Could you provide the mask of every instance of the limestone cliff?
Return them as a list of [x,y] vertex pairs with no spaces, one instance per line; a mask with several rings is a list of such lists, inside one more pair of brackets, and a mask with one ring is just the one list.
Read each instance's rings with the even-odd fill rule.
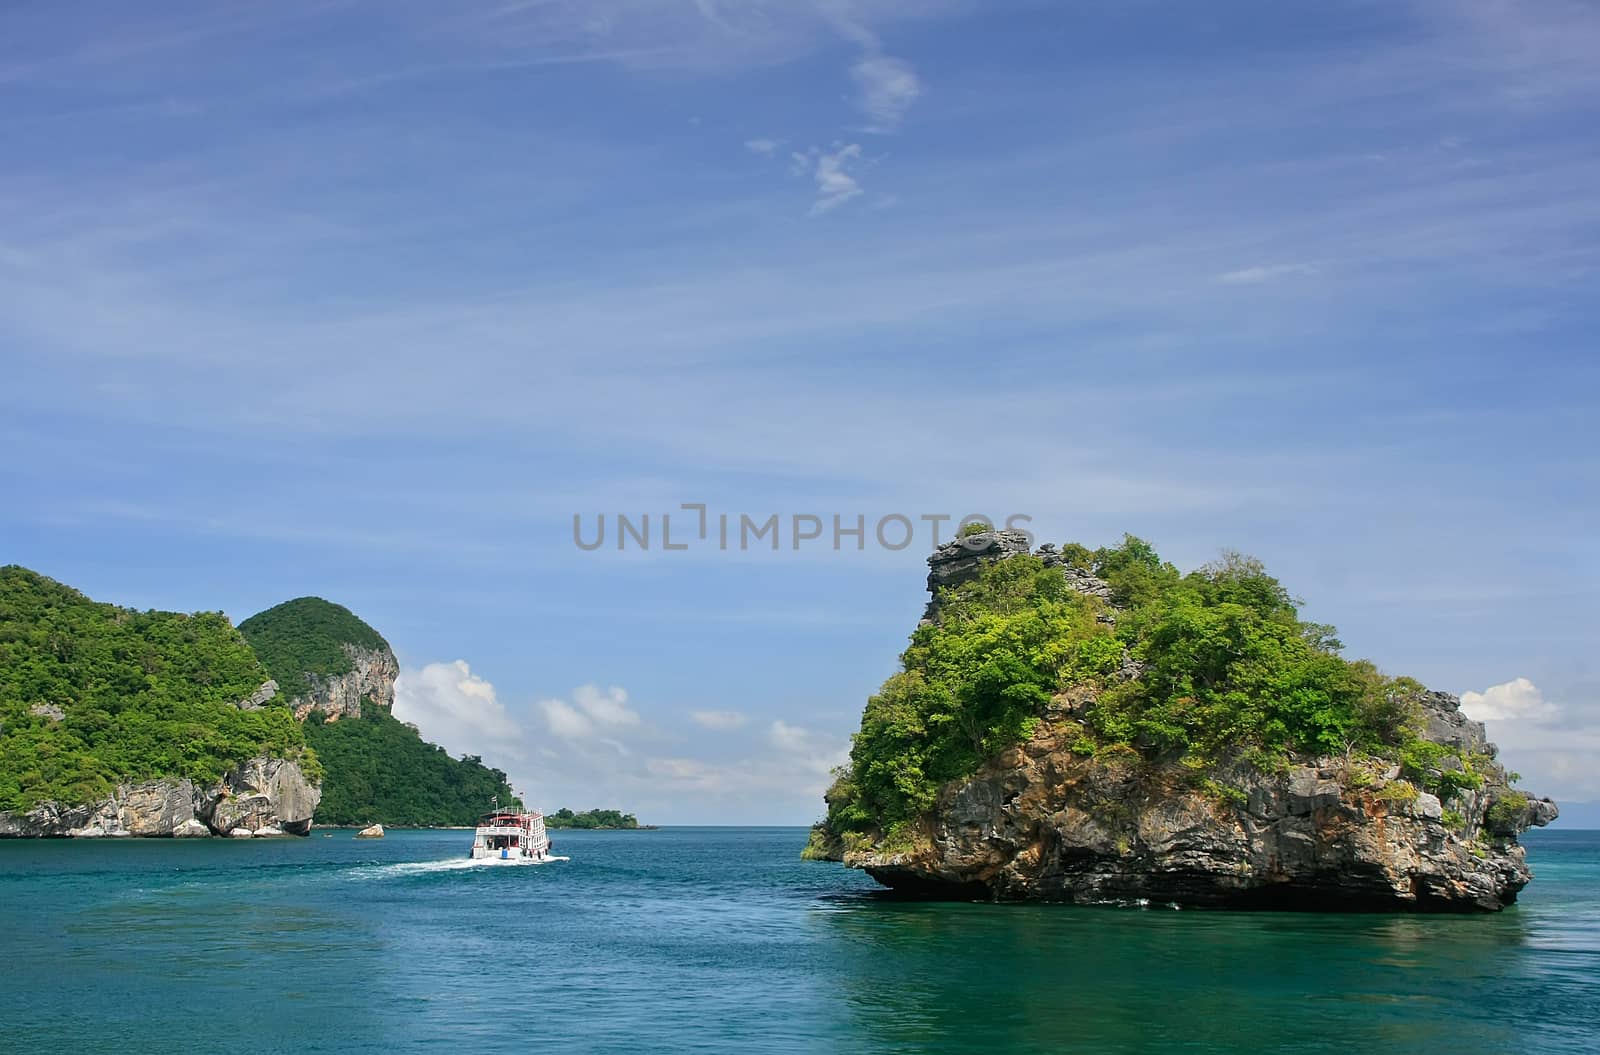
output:
[[388,648],[372,649],[344,642],[340,647],[348,659],[349,669],[335,674],[307,673],[308,691],[287,701],[298,719],[304,720],[312,711],[320,710],[330,720],[360,715],[363,701],[367,700],[386,709],[392,707],[399,670],[397,658]]
[[[1120,667],[1096,683],[1072,685],[1056,693],[1019,742],[984,760],[973,773],[939,786],[933,805],[911,823],[846,832],[818,825],[805,856],[841,860],[906,895],[938,898],[1361,910],[1492,911],[1511,903],[1531,877],[1517,834],[1556,817],[1555,803],[1516,792],[1481,724],[1464,717],[1454,696],[1424,691],[1414,698],[1408,728],[1439,750],[1421,751],[1428,772],[1403,774],[1400,763],[1371,755],[1290,752],[1269,762],[1242,747],[1208,760],[1203,774],[1184,751],[1093,742],[1087,722],[1098,693],[1143,675],[1143,666],[1126,654]],[[1023,537],[998,532],[952,543],[930,557],[930,604],[924,620],[938,620],[945,589],[975,577],[983,565],[1029,552]],[[1060,569],[1073,590],[1109,602],[1110,586],[1047,547],[1034,555],[1047,567]],[[1425,788],[1449,787],[1448,802]],[[1100,618],[1118,618],[1113,605]]]
[[67,806],[49,800],[25,812],[0,812],[0,837],[148,837],[245,834],[256,835],[307,835],[321,790],[307,778],[296,761],[259,756],[233,769],[215,784],[199,787],[187,779],[163,779],[121,784],[103,801]]

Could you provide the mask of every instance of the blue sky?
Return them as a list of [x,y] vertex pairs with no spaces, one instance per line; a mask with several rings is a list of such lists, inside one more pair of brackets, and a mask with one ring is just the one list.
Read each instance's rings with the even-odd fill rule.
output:
[[404,664],[400,710],[432,737],[502,764],[540,805],[620,805],[656,822],[809,822],[868,693],[888,674],[921,608],[927,537],[904,551],[579,551],[573,515],[666,513],[689,501],[749,515],[1026,514],[1040,538],[1102,544],[1133,531],[1188,568],[1232,547],[1260,556],[1356,654],[1468,697],[1531,789],[1572,802],[1600,801],[1596,457],[1600,248],[1600,8],[1567,0],[1231,4],[541,0],[527,3],[17,4],[0,11],[0,487],[0,554],[112,601],[243,616],[307,592],[344,602],[389,636]]

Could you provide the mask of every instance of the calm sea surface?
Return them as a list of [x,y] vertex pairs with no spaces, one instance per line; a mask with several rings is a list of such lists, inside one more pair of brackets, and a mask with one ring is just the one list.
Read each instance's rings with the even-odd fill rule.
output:
[[1517,908],[1493,917],[1437,918],[895,903],[878,898],[865,875],[798,859],[804,829],[674,828],[651,832],[556,833],[557,849],[572,861],[528,868],[460,868],[469,832],[397,832],[380,842],[356,842],[348,832],[266,843],[207,841],[0,842],[0,1052],[521,1052],[546,1044],[573,1052],[1449,1052],[1453,1054],[1600,1051],[1600,833],[1556,830],[1527,838],[1536,878]]

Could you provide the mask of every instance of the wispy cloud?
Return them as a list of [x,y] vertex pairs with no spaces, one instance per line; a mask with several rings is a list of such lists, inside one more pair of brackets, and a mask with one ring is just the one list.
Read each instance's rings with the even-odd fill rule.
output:
[[729,730],[738,728],[744,725],[748,719],[741,712],[721,710],[698,710],[691,712],[690,717],[695,723],[705,728],[716,730]]
[[922,93],[922,84],[909,62],[891,56],[874,54],[863,58],[852,67],[852,76],[858,88],[857,105],[871,119],[866,131],[883,133],[895,130],[909,109]]
[[806,154],[793,154],[796,164],[808,168],[817,188],[811,214],[818,215],[829,212],[861,195],[863,191],[858,181],[849,169],[861,160],[862,150],[859,144],[837,145],[831,152],[814,148]]
[[744,145],[746,149],[752,153],[763,156],[772,156],[783,144],[783,140],[770,138],[759,137],[745,140]]
[[1271,265],[1259,265],[1224,273],[1216,277],[1218,281],[1228,284],[1259,284],[1296,276],[1303,276],[1315,273],[1315,268],[1306,264],[1275,264]]

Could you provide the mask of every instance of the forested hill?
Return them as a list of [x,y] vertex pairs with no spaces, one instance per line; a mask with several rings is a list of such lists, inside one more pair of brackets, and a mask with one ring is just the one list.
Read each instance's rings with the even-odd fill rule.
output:
[[392,651],[382,636],[348,609],[319,597],[300,597],[261,612],[239,623],[239,630],[288,699],[308,697],[319,682],[348,673],[353,669],[352,649],[391,655]]
[[[54,580],[19,566],[0,567],[0,811],[26,810],[44,801],[75,804],[102,799],[120,782],[162,777],[188,778],[198,785],[211,784],[234,765],[257,756],[301,758],[305,743],[301,728],[284,708],[245,710],[235,704],[256,692],[268,676],[259,659],[223,614],[140,611],[97,602]],[[303,758],[308,776],[315,776],[315,762]]]
[[464,825],[473,823],[496,795],[505,804],[515,800],[504,773],[484,766],[478,757],[453,758],[446,750],[423,740],[418,730],[391,714],[400,666],[384,637],[348,609],[319,597],[298,597],[244,620],[239,628],[279,685],[284,702],[304,718],[304,735],[324,766],[323,797],[315,819],[323,824]]
[[220,611],[192,614],[133,610],[91,600],[74,589],[20,566],[0,566],[0,813],[28,811],[42,804],[76,806],[110,800],[119,786],[147,780],[192,781],[196,787],[214,786],[225,773],[252,758],[293,759],[323,794],[314,819],[321,824],[471,825],[497,795],[502,805],[516,800],[503,772],[483,765],[478,757],[454,758],[390,713],[399,666],[384,637],[344,607],[316,597],[295,598],[233,626]]

